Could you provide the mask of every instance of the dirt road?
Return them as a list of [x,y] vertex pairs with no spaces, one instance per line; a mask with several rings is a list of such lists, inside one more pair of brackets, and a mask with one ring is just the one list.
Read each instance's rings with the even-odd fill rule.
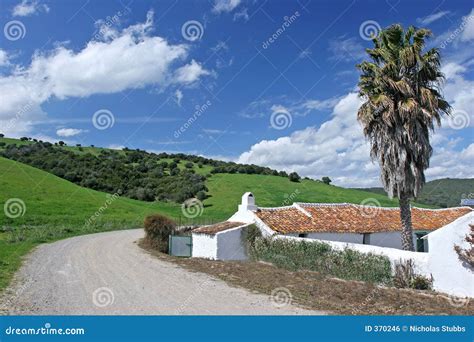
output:
[[40,315],[59,314],[74,315],[89,314],[155,315],[230,314],[249,315],[270,314],[321,314],[321,312],[304,310],[289,304],[281,306],[277,304],[289,302],[279,297],[276,303],[269,296],[252,293],[246,290],[232,287],[221,281],[201,273],[194,273],[167,262],[157,259],[143,251],[136,243],[143,235],[143,230],[126,230],[81,236],[39,246],[28,258],[17,275],[13,284],[0,299],[0,306],[6,314],[35,314]]

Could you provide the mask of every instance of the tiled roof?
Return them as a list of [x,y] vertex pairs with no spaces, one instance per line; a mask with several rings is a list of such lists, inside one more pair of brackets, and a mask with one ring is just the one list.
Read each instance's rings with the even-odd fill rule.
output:
[[[383,208],[350,204],[323,204],[297,203],[292,206],[279,208],[259,208],[256,214],[265,224],[273,230],[280,233],[301,233],[314,232],[357,233],[389,232],[401,230],[399,208]],[[460,217],[472,211],[472,209],[466,208],[436,209],[428,209],[412,208],[412,222],[414,230],[425,230],[429,231],[437,229],[446,225]]]
[[227,222],[223,222],[198,228],[193,230],[192,233],[198,233],[203,234],[214,235],[217,233],[230,229],[245,225],[245,223],[237,222],[233,222],[225,221]]

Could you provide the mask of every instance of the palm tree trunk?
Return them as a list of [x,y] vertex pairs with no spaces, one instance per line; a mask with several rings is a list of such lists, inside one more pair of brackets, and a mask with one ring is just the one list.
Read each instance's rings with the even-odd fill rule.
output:
[[403,193],[399,200],[400,211],[400,215],[402,226],[402,232],[401,236],[402,240],[402,246],[403,250],[414,251],[413,236],[412,224],[411,219],[411,215],[410,200],[408,196]]

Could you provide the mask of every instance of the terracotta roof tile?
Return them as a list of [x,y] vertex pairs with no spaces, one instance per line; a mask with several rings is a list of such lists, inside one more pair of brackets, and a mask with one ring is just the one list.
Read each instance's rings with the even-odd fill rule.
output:
[[233,222],[225,221],[227,222],[223,222],[198,228],[194,229],[191,233],[199,233],[203,234],[214,235],[217,233],[230,229],[245,225],[245,223],[237,222]]
[[[382,208],[350,204],[322,204],[300,203],[290,207],[276,208],[260,208],[255,214],[274,231],[281,233],[332,232],[342,233],[347,232],[358,233],[388,232],[401,230],[401,222],[398,208]],[[412,208],[412,222],[414,230],[434,230],[446,225],[460,217],[472,211],[472,209],[467,208],[435,209],[428,209]]]

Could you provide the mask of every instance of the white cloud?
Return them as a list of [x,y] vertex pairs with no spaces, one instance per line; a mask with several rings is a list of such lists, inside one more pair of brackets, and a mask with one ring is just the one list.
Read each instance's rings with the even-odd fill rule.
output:
[[175,92],[176,104],[177,102],[178,106],[181,106],[181,102],[183,98],[183,94],[181,90],[177,89]]
[[46,4],[40,4],[40,2],[36,0],[23,0],[18,4],[14,7],[12,12],[13,16],[20,16],[24,17],[39,13],[39,12],[43,12],[47,13],[51,10],[50,9]]
[[439,11],[441,12],[434,13],[425,17],[419,18],[417,18],[417,22],[421,24],[422,25],[427,25],[432,23],[440,19],[450,13],[450,11]]
[[213,12],[217,13],[228,12],[229,12],[233,11],[241,2],[241,0],[216,0],[214,1]]
[[[378,164],[371,161],[369,153],[369,146],[363,135],[361,126],[357,121],[356,114],[361,102],[356,93],[350,93],[338,101],[334,107],[330,119],[323,123],[319,128],[313,126],[294,132],[290,135],[273,140],[264,140],[252,146],[249,151],[242,153],[237,160],[242,163],[252,163],[290,171],[295,171],[302,175],[319,179],[324,176],[329,176],[337,185],[359,187],[380,186]],[[442,132],[438,132],[433,136],[434,154],[431,160],[431,166],[426,173],[429,178],[450,177],[474,177],[474,158],[470,158],[474,152],[474,144],[460,151],[456,148],[459,142],[450,138]]]
[[125,148],[125,146],[117,144],[111,144],[107,146],[107,148],[115,150],[123,150],[121,149]]
[[84,132],[85,131],[81,129],[69,128],[61,128],[56,131],[56,134],[61,137],[70,137],[75,136]]
[[0,49],[0,67],[4,66],[8,66],[10,64],[9,59],[8,53],[4,50]]
[[233,21],[237,21],[240,19],[244,20],[246,22],[250,19],[247,8],[243,8],[243,9],[239,11],[234,14]]
[[[474,98],[474,81],[467,79],[466,73],[467,75],[469,73],[469,69],[465,66],[452,62],[443,66],[442,71],[445,73],[446,81],[444,88],[444,97],[451,103],[453,110],[453,115],[460,111],[467,113],[470,126],[474,126],[474,112],[473,108]],[[443,127],[449,128],[446,118],[443,121]]]
[[[153,20],[153,12],[149,11],[146,22],[130,26],[120,31],[115,30],[100,41],[92,40],[81,50],[76,52],[63,46],[58,47],[52,51],[35,53],[32,57],[32,63],[27,67],[16,66],[10,75],[0,77],[0,91],[2,98],[0,105],[0,125],[8,128],[5,133],[29,132],[37,119],[44,119],[45,114],[40,107],[42,103],[52,98],[64,99],[72,97],[86,97],[91,95],[116,93],[131,88],[143,88],[150,85],[163,89],[172,84],[190,85],[201,77],[210,74],[199,63],[193,60],[188,64],[181,65],[188,55],[188,45],[172,45],[163,38],[151,35]],[[9,123],[15,118],[15,126]]]
[[463,41],[469,41],[474,39],[474,9],[472,9],[470,13],[465,17],[463,18],[464,28],[462,32],[461,39]]
[[193,83],[203,76],[210,75],[210,72],[204,69],[201,64],[193,60],[188,64],[183,66],[177,69],[175,72],[174,82],[187,85]]
[[270,99],[265,99],[254,101],[247,106],[244,110],[238,114],[242,117],[251,119],[269,116],[276,111],[281,110],[295,116],[305,116],[314,112],[326,110],[333,108],[340,98],[335,97],[321,100],[315,99],[308,99],[300,101],[291,101],[283,97],[284,98]]
[[329,46],[329,50],[332,54],[331,59],[337,61],[344,61],[348,62],[357,61],[362,59],[367,56],[364,46],[361,44],[360,39],[354,38],[346,38],[342,37],[330,41]]

